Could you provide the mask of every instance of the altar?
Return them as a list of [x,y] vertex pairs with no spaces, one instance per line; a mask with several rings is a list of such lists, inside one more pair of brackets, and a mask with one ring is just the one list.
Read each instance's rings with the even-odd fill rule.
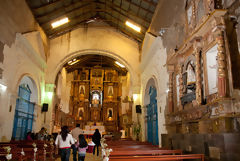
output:
[[94,126],[86,125],[83,131],[84,136],[85,135],[89,135],[90,136],[94,134],[96,128],[97,129],[98,129],[102,137],[102,134],[105,134],[105,127],[103,126],[96,126],[92,125]]

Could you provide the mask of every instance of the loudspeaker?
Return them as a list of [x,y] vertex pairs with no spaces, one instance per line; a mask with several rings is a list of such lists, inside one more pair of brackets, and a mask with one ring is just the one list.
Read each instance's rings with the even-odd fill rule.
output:
[[136,113],[141,113],[141,105],[136,105]]
[[48,104],[47,103],[43,103],[42,108],[42,112],[47,112],[48,110]]

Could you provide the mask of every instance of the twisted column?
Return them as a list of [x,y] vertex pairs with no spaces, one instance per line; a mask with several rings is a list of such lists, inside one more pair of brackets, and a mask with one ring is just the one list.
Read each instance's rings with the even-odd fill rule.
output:
[[195,72],[196,70],[195,74],[196,72],[196,100],[198,105],[201,105],[202,101],[202,85],[201,81],[202,83],[201,72],[201,64],[200,51],[200,47],[198,46],[199,42],[199,40],[195,40],[194,45],[194,49],[196,61],[196,67]]

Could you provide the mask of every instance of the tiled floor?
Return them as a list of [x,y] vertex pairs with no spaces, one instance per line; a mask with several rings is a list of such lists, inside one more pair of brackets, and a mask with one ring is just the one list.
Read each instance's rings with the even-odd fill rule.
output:
[[[100,152],[99,156],[94,155],[91,153],[86,153],[85,161],[102,161],[101,154]],[[69,161],[73,161],[72,154],[71,155]],[[61,158],[59,158],[55,161],[61,161]]]

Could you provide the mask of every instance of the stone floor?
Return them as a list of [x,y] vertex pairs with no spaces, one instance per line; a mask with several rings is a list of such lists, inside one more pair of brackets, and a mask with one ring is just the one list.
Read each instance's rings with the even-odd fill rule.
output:
[[[86,153],[85,161],[102,161],[101,154],[100,152],[99,156],[94,155],[91,153]],[[73,161],[72,154],[71,155],[69,161]],[[55,161],[61,161],[61,158],[57,158],[57,160]]]

